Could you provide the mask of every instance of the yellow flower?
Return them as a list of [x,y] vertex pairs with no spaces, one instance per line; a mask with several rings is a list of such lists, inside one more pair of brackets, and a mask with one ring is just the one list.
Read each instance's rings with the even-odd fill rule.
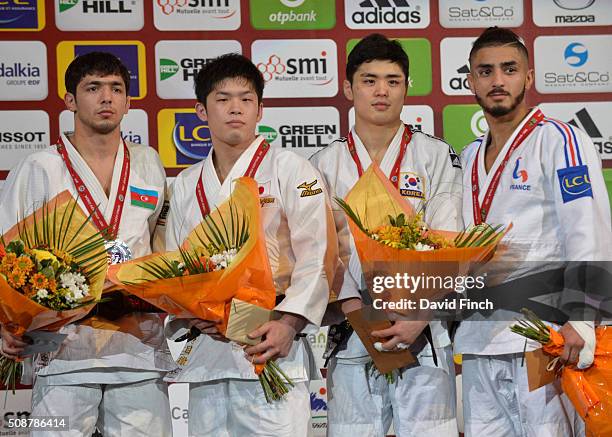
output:
[[41,262],[49,259],[55,262],[58,261],[56,256],[51,253],[51,252],[44,250],[36,249],[32,249],[32,253],[35,257],[38,262]]
[[385,242],[394,243],[399,243],[401,240],[401,228],[388,225],[384,225],[386,226],[381,226],[376,229],[373,233],[378,235],[380,240]]
[[57,283],[55,279],[53,278],[49,279],[48,278],[48,282],[47,287],[50,292],[55,292],[57,287]]
[[25,273],[18,269],[15,269],[7,275],[7,278],[10,286],[14,288],[18,288],[24,285],[25,283],[26,277]]
[[60,250],[53,249],[53,253],[57,256],[56,257],[62,260],[65,264],[69,264],[72,263],[73,259],[67,252]]
[[21,255],[23,256],[18,257],[15,262],[15,268],[17,268],[27,273],[28,272],[32,269],[34,265],[31,259],[27,256]]
[[36,273],[30,278],[30,282],[33,286],[36,289],[47,288],[48,284],[48,280],[47,279],[44,275],[40,273]]

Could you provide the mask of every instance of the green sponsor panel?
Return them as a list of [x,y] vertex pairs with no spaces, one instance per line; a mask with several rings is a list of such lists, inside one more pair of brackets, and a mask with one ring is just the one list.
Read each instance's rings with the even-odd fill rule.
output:
[[[408,56],[410,61],[410,74],[408,96],[420,96],[429,95],[432,90],[432,70],[431,47],[429,40],[422,38],[407,38],[409,39],[396,38]],[[348,41],[346,49],[347,57],[360,39],[352,39]]]
[[479,105],[474,104],[468,105],[449,105],[443,108],[443,136],[446,142],[453,146],[456,152],[459,153],[470,143],[476,138],[484,134],[487,129],[487,124],[481,109]]
[[611,209],[612,211],[612,169],[604,169],[603,171],[604,179],[606,184],[608,195],[610,201]]
[[293,30],[330,29],[334,27],[336,22],[335,7],[335,1],[329,0],[250,0],[250,12],[251,24],[255,29],[268,30],[280,30],[284,29]]

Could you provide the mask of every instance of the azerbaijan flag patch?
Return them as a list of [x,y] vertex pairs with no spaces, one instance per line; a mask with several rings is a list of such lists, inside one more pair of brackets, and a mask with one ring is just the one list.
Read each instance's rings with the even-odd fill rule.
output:
[[155,209],[157,205],[158,199],[158,192],[153,190],[148,190],[137,188],[133,186],[130,186],[131,205],[151,209]]

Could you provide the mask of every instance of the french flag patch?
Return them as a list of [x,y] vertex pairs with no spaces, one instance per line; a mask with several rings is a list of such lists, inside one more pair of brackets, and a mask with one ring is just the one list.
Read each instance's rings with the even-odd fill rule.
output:
[[151,209],[155,209],[157,205],[158,199],[158,192],[153,190],[148,190],[142,189],[132,186],[130,186],[131,205]]

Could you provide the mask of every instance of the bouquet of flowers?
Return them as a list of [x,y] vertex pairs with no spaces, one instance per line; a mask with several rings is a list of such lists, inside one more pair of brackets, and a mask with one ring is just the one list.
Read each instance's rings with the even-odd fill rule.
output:
[[[612,326],[600,326],[595,329],[596,341],[595,355],[593,365],[586,369],[581,370],[572,365],[563,366],[560,370],[562,388],[587,426],[587,435],[599,437],[612,436]],[[523,314],[527,317],[511,327],[512,331],[524,337],[541,343],[544,352],[554,357],[558,357],[563,353],[564,345],[564,337],[554,329],[548,326],[530,310],[523,309]],[[554,371],[558,360],[552,360],[549,370]]]
[[[347,216],[349,228],[354,240],[368,288],[372,293],[375,276],[393,277],[407,275],[413,277],[454,279],[469,273],[476,263],[483,263],[488,260],[511,225],[504,230],[502,226],[480,225],[462,232],[454,232],[431,229],[423,219],[398,192],[376,165],[372,164],[366,171],[344,199],[335,199]],[[418,299],[437,300],[454,291],[441,287],[437,281],[423,282],[418,291]],[[394,304],[416,297],[405,288],[391,287],[376,296]],[[392,312],[412,319],[428,317],[424,312],[393,304]]]
[[[215,326],[222,335],[226,334],[233,301],[238,300],[271,310],[275,307],[276,294],[266,250],[257,185],[251,178],[240,178],[236,183],[230,198],[207,216],[190,234],[182,246],[176,251],[153,255],[129,262],[111,266],[108,276],[112,281],[129,292],[179,318],[197,318],[207,320],[222,320]],[[263,365],[255,365],[255,372],[258,376],[268,402],[282,398],[293,384],[273,360]],[[193,327],[188,338],[193,339],[198,333]],[[179,359],[178,365],[186,365],[186,360]]]
[[[38,210],[18,223],[1,237],[0,252],[0,321],[6,329],[19,336],[29,331],[39,330],[56,331],[64,325],[85,316],[100,299],[107,267],[107,256],[102,236],[69,193],[65,191],[44,204]],[[21,363],[2,356],[0,360],[0,377],[3,384],[14,390],[17,378],[21,373]]]

